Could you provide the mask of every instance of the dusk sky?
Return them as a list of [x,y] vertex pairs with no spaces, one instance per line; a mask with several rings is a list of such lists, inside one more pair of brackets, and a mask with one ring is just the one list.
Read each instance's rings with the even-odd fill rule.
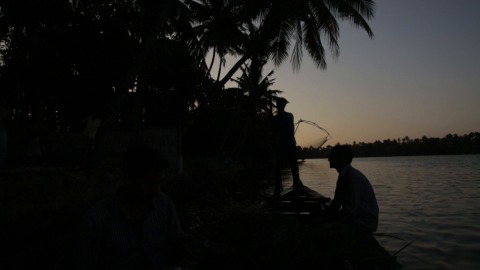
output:
[[[294,72],[288,60],[274,72],[275,82],[272,88],[284,91],[283,96],[289,100],[286,110],[294,113],[296,122],[300,119],[312,121],[329,131],[332,137],[325,145],[333,145],[337,143],[368,142],[387,139],[433,137],[443,137],[449,133],[463,135],[472,132],[480,132],[480,15],[480,1],[474,0],[377,0],[375,16],[369,23],[375,35],[371,40],[365,32],[345,23],[340,24],[340,56],[334,60],[329,53],[326,70],[317,69],[305,51],[300,71]],[[301,124],[296,135],[298,145],[304,145],[325,135],[309,125]],[[271,70],[271,66],[265,69],[265,75]]]

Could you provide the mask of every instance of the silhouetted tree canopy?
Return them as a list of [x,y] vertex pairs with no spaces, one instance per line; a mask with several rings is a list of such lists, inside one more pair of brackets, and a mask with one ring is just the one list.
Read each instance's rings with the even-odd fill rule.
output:
[[[185,142],[205,137],[205,144],[190,142],[191,152],[237,152],[245,146],[251,146],[251,150],[267,141],[269,135],[263,126],[268,125],[268,115],[271,111],[270,98],[276,93],[268,89],[273,83],[271,76],[262,74],[263,67],[269,60],[278,65],[290,57],[294,70],[298,70],[305,50],[320,69],[326,68],[326,53],[338,54],[339,20],[348,22],[373,38],[373,33],[366,21],[374,16],[374,2],[370,0],[338,1],[236,0],[181,0],[107,0],[103,1],[83,0],[0,0],[0,87],[9,104],[11,125],[21,127],[32,121],[40,130],[60,132],[78,132],[82,127],[82,119],[89,115],[99,115],[103,120],[98,136],[100,143],[106,139],[104,130],[123,129],[133,132],[142,127],[178,127],[184,132]],[[226,90],[224,85],[231,80],[237,80],[238,88]],[[233,67],[224,71],[227,56],[231,56]],[[245,74],[233,79],[237,71]],[[240,116],[242,120],[232,121]]]
[[[456,134],[448,134],[442,138],[431,138],[424,136],[421,138],[411,139],[407,136],[403,138],[395,139],[388,139],[381,141],[377,140],[373,142],[364,143],[364,142],[349,144],[351,146],[355,156],[360,157],[400,156],[435,155],[473,154],[480,154],[480,132],[472,132],[460,136]],[[323,148],[318,148],[310,147],[301,149],[302,156],[306,158],[327,158],[331,150],[332,146],[328,146]]]

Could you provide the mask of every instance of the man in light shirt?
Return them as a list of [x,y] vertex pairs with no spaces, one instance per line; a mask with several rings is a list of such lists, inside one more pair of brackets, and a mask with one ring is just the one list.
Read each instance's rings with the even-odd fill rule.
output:
[[355,228],[368,233],[372,233],[376,231],[378,226],[378,220],[379,210],[375,194],[372,186],[367,178],[363,173],[351,166],[353,155],[351,148],[346,145],[335,145],[332,150],[329,157],[330,168],[336,169],[339,174],[336,187],[334,198],[329,205],[326,213],[336,221],[344,224],[351,225]]

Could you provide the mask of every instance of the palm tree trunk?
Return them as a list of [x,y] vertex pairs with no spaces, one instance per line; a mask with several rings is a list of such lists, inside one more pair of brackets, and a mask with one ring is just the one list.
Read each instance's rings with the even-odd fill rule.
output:
[[216,80],[218,81],[220,78],[222,67],[222,66],[224,62],[225,61],[223,56],[220,57],[218,72],[217,71],[217,76]]
[[206,74],[210,74],[211,70],[213,67],[214,62],[216,54],[216,50],[214,46],[213,51],[212,58],[210,64],[208,68],[208,73]]
[[241,67],[249,58],[250,60],[250,55],[246,54],[241,57],[220,81],[217,81],[217,86],[222,87],[229,81],[232,77]]

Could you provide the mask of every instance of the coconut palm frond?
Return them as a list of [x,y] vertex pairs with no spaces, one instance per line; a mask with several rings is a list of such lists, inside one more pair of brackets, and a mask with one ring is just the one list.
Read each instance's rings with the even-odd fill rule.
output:
[[330,7],[337,15],[340,19],[349,21],[352,25],[358,28],[362,29],[367,33],[370,38],[373,38],[374,34],[372,30],[368,24],[365,18],[369,19],[374,17],[374,5],[373,1],[367,0],[341,1],[329,0]]

